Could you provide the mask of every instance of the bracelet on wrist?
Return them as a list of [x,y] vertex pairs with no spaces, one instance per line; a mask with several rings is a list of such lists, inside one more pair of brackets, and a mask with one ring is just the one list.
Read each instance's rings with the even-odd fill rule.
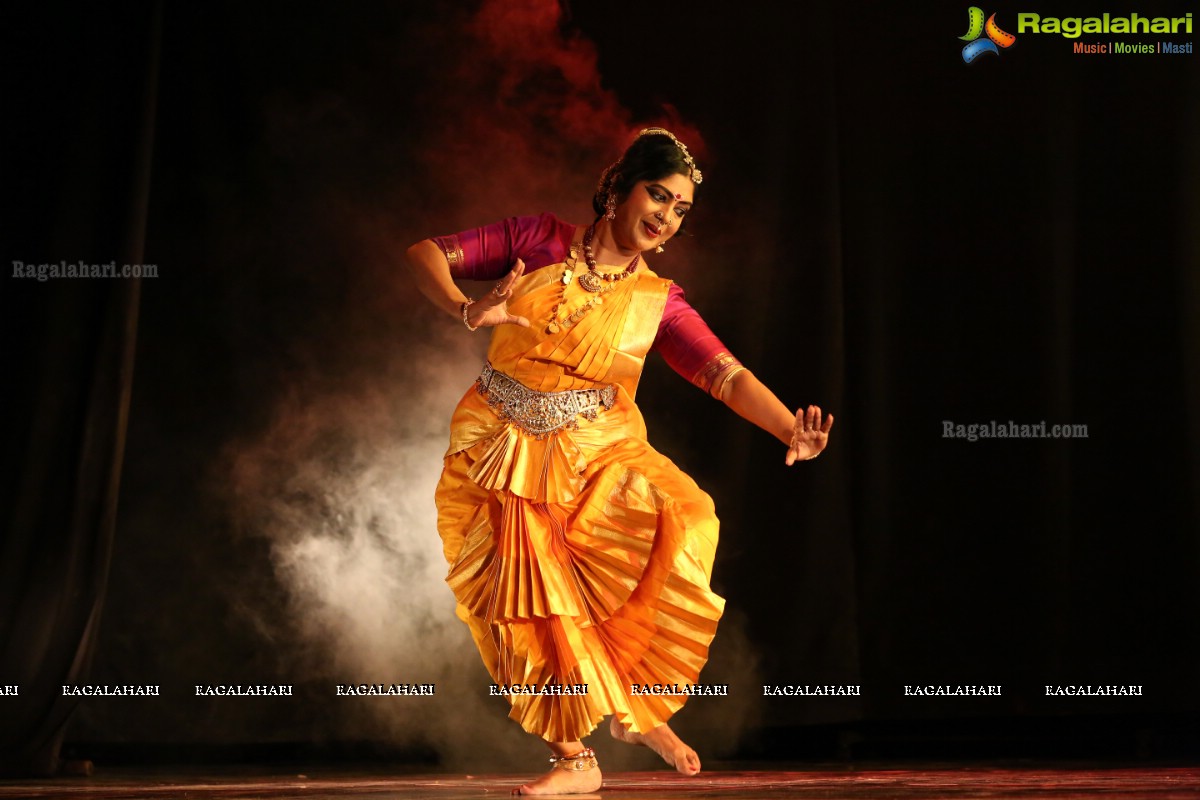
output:
[[461,314],[464,325],[471,331],[476,331],[479,326],[472,326],[468,319],[468,314],[469,306],[475,301],[471,298],[468,297],[460,306]]

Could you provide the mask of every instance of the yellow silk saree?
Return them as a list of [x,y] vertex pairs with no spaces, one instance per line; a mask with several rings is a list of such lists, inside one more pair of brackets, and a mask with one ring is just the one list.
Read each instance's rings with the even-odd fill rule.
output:
[[687,475],[648,444],[645,425],[634,399],[643,363],[657,332],[671,283],[645,269],[620,282],[574,324],[549,334],[548,323],[581,307],[592,297],[574,280],[563,284],[564,263],[555,263],[526,274],[517,283],[508,310],[531,321],[530,329],[508,324],[494,328],[487,358],[492,367],[538,393],[616,387],[613,406],[545,435],[534,435],[497,412],[480,383],[468,390],[453,413],[450,444],[436,495],[439,528],[459,617],[467,623],[493,681],[511,688],[585,684],[586,694],[511,693],[511,716],[526,730],[550,741],[576,741],[611,713],[634,732],[647,732],[663,724],[683,705],[686,696],[633,694],[634,684],[696,684],[725,602],[708,588],[719,530],[711,499]]

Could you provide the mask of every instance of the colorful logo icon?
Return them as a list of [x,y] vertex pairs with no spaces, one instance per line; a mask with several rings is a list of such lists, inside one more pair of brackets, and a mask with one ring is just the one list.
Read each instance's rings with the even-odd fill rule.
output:
[[[1016,40],[1015,36],[1000,29],[995,20],[995,13],[988,17],[985,24],[983,9],[973,6],[968,9],[968,33],[958,38],[969,43],[962,50],[963,61],[968,64],[984,53],[999,55],[1000,48],[1006,49],[1014,44]],[[985,33],[988,38],[980,38]]]

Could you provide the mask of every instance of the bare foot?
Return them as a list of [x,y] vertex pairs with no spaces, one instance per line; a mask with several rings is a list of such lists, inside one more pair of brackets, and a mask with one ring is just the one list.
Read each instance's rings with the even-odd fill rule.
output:
[[[512,790],[512,794],[545,795],[576,794],[590,794],[599,788],[604,779],[596,762],[596,754],[589,746],[577,751],[573,756],[561,756],[551,759],[557,762],[551,769],[535,781]],[[555,752],[570,752],[582,742],[560,742],[550,748]]]
[[647,734],[636,733],[626,730],[614,714],[610,719],[610,733],[613,738],[626,743],[647,746],[656,753],[669,765],[673,767],[681,774],[692,776],[698,774],[701,770],[700,760],[696,752],[681,740],[665,723]]
[[514,795],[534,796],[539,795],[564,795],[593,793],[600,789],[602,784],[602,776],[600,767],[584,771],[577,771],[554,768],[533,782],[521,786],[513,790]]

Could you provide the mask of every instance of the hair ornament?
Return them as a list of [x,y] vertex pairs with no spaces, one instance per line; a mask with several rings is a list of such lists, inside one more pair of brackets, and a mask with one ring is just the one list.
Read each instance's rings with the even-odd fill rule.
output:
[[638,134],[638,138],[645,135],[663,135],[669,138],[678,148],[681,151],[684,161],[689,167],[691,180],[697,185],[702,184],[702,173],[696,166],[694,159],[690,154],[686,146],[680,141],[669,131],[663,128],[656,127],[642,129]]

